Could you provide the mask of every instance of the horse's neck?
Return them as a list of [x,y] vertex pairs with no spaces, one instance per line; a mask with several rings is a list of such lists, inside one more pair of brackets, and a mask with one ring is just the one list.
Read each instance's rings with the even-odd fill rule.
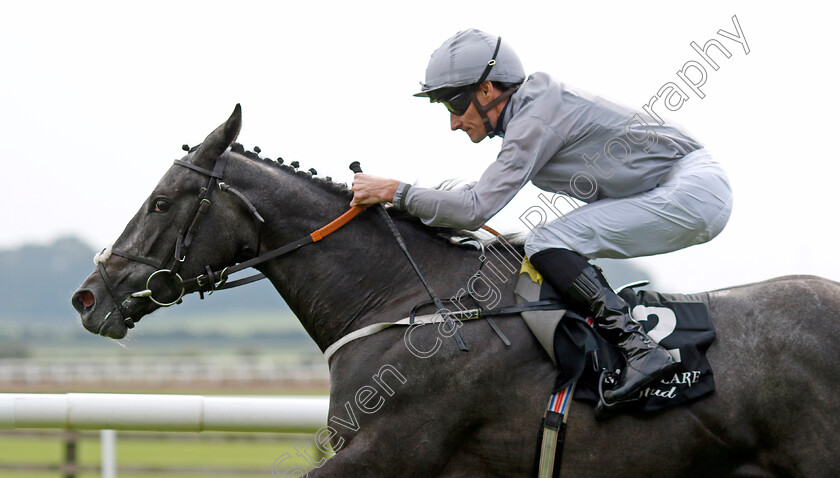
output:
[[[329,237],[259,267],[286,301],[317,344],[324,349],[348,332],[372,323],[399,319],[408,315],[413,306],[430,298],[375,208],[369,208]],[[290,204],[288,197],[279,197],[261,212],[266,218],[264,251],[282,246],[323,226],[349,207],[347,199],[321,190],[311,189],[296,192],[295,197],[304,198],[305,203],[295,202],[293,211],[284,211],[283,205]],[[432,287],[445,299],[467,285],[470,276],[476,272],[480,264],[479,253],[450,245],[441,240],[430,240],[429,236],[410,229],[417,227],[402,225],[409,248]],[[288,219],[290,214],[295,216],[293,222]]]
[[[264,271],[295,313],[314,340],[323,349],[347,333],[371,323],[397,320],[408,315],[413,306],[429,299],[420,281],[384,224],[371,220],[375,211],[365,211],[364,215],[322,241],[301,249],[293,254],[270,264]],[[458,261],[452,251],[436,250],[431,255],[428,247],[413,247],[416,260],[430,284],[441,294],[452,294],[453,278],[466,285],[472,271],[462,273],[457,270]],[[479,260],[471,261],[477,267]],[[462,253],[459,260],[465,261]]]

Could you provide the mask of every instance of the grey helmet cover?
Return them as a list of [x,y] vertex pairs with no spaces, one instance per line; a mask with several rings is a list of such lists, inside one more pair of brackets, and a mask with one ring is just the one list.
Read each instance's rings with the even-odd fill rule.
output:
[[[460,32],[448,39],[437,49],[433,52],[425,73],[425,81],[421,83],[421,91],[413,96],[420,97],[428,97],[438,90],[466,86],[476,83],[492,58],[499,37],[476,29],[472,28]],[[506,42],[502,41],[494,64],[485,80],[516,84],[524,82],[525,77],[523,66],[517,54]]]

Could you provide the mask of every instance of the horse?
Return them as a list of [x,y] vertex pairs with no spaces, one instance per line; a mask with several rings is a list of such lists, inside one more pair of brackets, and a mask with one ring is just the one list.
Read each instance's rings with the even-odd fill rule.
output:
[[[97,256],[98,266],[71,297],[86,330],[120,340],[144,315],[179,302],[185,293],[208,292],[228,279],[225,271],[285,246],[285,251],[253,266],[270,280],[322,352],[354,330],[410,316],[416,304],[428,302],[427,292],[379,214],[370,207],[325,238],[300,240],[346,212],[352,195],[345,186],[243,150],[235,141],[242,124],[239,104],[230,117],[170,168],[113,245]],[[840,284],[813,276],[791,276],[708,292],[710,313],[718,335],[707,355],[716,376],[716,391],[706,398],[648,415],[619,415],[605,421],[595,421],[591,405],[577,403],[570,408],[561,477],[840,477],[840,369],[837,364],[840,347]],[[556,375],[556,368],[520,317],[496,318],[496,325],[511,343],[507,346],[485,320],[477,320],[434,326],[391,327],[343,345],[331,355],[329,424],[313,438],[317,447],[331,446],[336,453],[330,460],[314,462],[307,476],[376,477],[503,477],[530,476],[534,471],[539,427]],[[457,232],[427,227],[405,215],[389,211],[398,231],[433,289],[454,297],[474,279],[490,253],[457,240]],[[497,267],[496,284],[471,285],[510,304],[516,275]],[[452,339],[453,328],[462,335],[469,351],[462,351]]]

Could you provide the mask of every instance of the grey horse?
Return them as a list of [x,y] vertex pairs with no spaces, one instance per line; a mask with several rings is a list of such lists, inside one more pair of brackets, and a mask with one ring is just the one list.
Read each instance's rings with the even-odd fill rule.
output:
[[[578,404],[571,407],[561,477],[840,477],[840,317],[840,284],[812,276],[792,276],[707,293],[718,339],[707,354],[716,376],[716,392],[707,398],[648,416],[618,416],[603,422],[595,421],[590,405]],[[312,439],[317,447],[330,442],[337,453],[330,460],[315,463],[308,476],[373,477],[495,477],[528,476],[533,473],[538,427],[555,379],[555,367],[520,317],[496,319],[511,345],[506,347],[485,321],[462,321],[459,329],[470,350],[461,352],[445,326],[392,327],[344,345],[332,355],[329,426]],[[229,119],[167,172],[113,246],[99,257],[99,265],[74,294],[71,300],[87,330],[119,340],[137,320],[162,306],[177,302],[183,293],[209,289],[226,278],[221,270],[306,237],[346,211],[352,194],[328,180],[245,153],[234,143],[242,122],[239,105]],[[370,208],[327,237],[256,265],[283,297],[322,351],[349,333],[374,324],[408,317],[413,307],[429,297],[380,216]],[[464,289],[487,259],[479,249],[454,242],[452,232],[433,229],[404,217],[394,217],[398,229],[434,289],[447,298]],[[502,274],[484,288],[511,304],[516,273]],[[208,180],[216,190],[207,195]],[[224,157],[223,175],[217,166]]]

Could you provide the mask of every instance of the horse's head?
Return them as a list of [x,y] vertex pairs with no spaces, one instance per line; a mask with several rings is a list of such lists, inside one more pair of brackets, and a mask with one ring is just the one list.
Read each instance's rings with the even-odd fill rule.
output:
[[[171,167],[114,244],[95,256],[96,269],[72,296],[72,304],[79,313],[84,327],[91,332],[118,339],[124,337],[137,320],[159,308],[179,302],[184,294],[206,286],[199,281],[187,281],[187,277],[194,278],[205,275],[205,282],[219,280],[211,275],[206,278],[206,271],[217,271],[253,254],[258,240],[257,226],[229,227],[240,223],[250,212],[231,203],[243,201],[230,193],[223,181],[225,167],[230,154],[228,150],[238,135],[241,124],[241,111],[238,104],[229,119],[210,134],[204,141]],[[205,240],[193,241],[195,236],[201,236]]]

